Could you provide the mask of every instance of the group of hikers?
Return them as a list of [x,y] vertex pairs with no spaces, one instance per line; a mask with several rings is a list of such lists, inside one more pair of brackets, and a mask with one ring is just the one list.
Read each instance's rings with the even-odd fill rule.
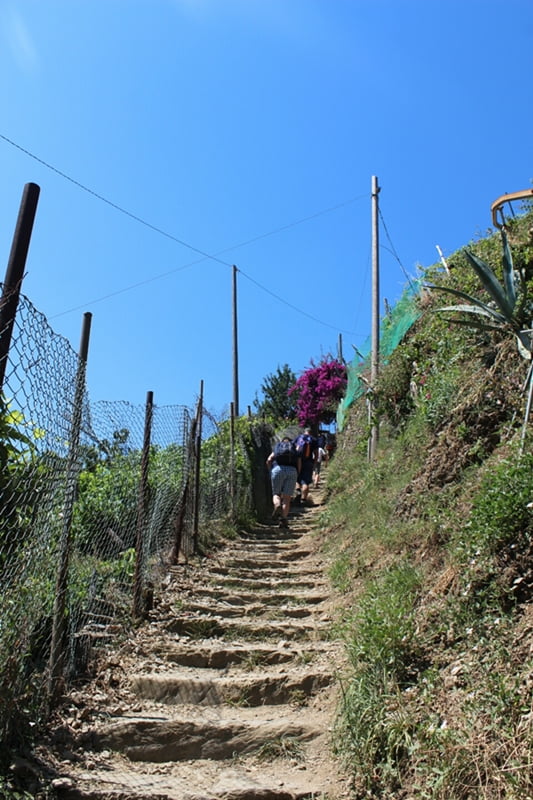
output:
[[303,432],[293,439],[289,436],[284,436],[280,441],[276,443],[266,462],[270,471],[273,505],[273,518],[279,521],[280,528],[288,528],[288,517],[293,497],[295,504],[310,504],[309,491],[311,485],[317,488],[320,481],[321,465],[328,461],[329,455],[324,436],[314,437],[310,428],[306,427]]

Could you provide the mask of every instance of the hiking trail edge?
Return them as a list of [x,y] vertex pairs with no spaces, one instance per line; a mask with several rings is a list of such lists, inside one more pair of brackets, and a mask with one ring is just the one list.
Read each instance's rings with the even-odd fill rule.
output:
[[316,534],[322,491],[314,489],[314,505],[292,510],[290,531],[264,524],[228,543],[212,557],[170,569],[150,617],[123,645],[117,644],[101,658],[95,679],[71,691],[50,731],[50,741],[41,746],[56,773],[53,786],[60,800],[303,800],[307,798],[338,800],[349,797],[349,782],[331,751],[331,734],[338,698],[338,674],[344,666],[344,646],[331,638],[334,607]]

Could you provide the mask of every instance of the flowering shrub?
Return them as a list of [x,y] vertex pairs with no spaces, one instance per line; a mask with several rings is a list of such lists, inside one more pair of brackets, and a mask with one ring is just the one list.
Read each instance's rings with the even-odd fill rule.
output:
[[337,405],[344,395],[347,383],[347,371],[345,365],[338,360],[328,357],[316,365],[311,361],[311,367],[302,374],[288,391],[288,395],[294,395],[299,425],[316,425],[320,423],[328,424],[335,419]]

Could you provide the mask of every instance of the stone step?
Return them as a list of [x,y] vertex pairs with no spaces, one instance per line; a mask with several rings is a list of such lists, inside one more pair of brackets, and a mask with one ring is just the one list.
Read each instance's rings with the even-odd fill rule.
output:
[[279,572],[288,571],[295,575],[295,569],[289,570],[287,561],[283,561],[277,558],[267,557],[256,557],[254,554],[249,556],[237,558],[225,558],[223,563],[217,566],[233,572],[249,571],[250,570],[259,572],[268,570],[272,572]]
[[304,530],[297,533],[288,529],[282,532],[282,529],[270,527],[262,531],[246,533],[241,533],[241,541],[260,542],[273,542],[277,543],[296,542],[301,539],[305,532]]
[[182,636],[186,635],[192,638],[200,638],[213,637],[229,639],[233,641],[237,640],[272,639],[272,638],[293,640],[304,639],[308,640],[319,639],[321,635],[325,636],[332,626],[327,621],[317,622],[308,622],[304,621],[292,622],[273,620],[268,621],[259,619],[250,620],[246,618],[226,619],[199,615],[195,616],[180,616],[170,620],[163,621],[163,627],[168,632]]
[[333,682],[332,675],[322,671],[312,671],[292,668],[291,672],[268,673],[262,670],[259,676],[241,672],[227,677],[207,670],[199,677],[186,675],[182,672],[175,672],[134,675],[131,680],[132,689],[140,699],[151,700],[171,705],[211,705],[216,706],[227,704],[248,707],[297,703],[301,706],[312,696]]
[[300,544],[284,548],[278,548],[274,551],[270,550],[261,550],[256,544],[245,547],[232,547],[225,551],[224,558],[226,562],[231,559],[236,559],[240,562],[248,558],[254,560],[254,562],[271,561],[274,563],[288,561],[298,561],[311,555],[311,550],[302,548]]
[[309,617],[313,614],[313,610],[301,605],[284,606],[278,605],[270,607],[265,604],[254,603],[236,606],[225,602],[205,602],[187,602],[187,611],[214,615],[226,618],[233,617],[251,617],[255,618],[259,617],[280,618],[287,617],[296,619]]
[[288,646],[278,647],[256,642],[252,645],[226,644],[217,640],[208,640],[200,642],[192,642],[188,639],[183,642],[170,643],[152,648],[152,652],[158,657],[168,662],[188,667],[224,669],[232,665],[239,664],[246,662],[257,667],[262,666],[287,663],[303,657],[311,659],[312,655],[308,650]]
[[[314,774],[313,765],[296,758],[275,758],[267,760],[269,750],[265,749],[265,758],[260,761],[242,757],[229,763],[216,761],[199,760],[184,773],[182,762],[160,766],[161,772],[134,770],[135,764],[114,763],[112,757],[106,756],[104,766],[90,769],[75,768],[55,781],[55,789],[59,800],[315,800],[328,797],[331,786],[326,777]],[[271,749],[277,749],[275,742]],[[283,747],[282,741],[277,747]]]
[[297,595],[292,593],[278,592],[274,593],[257,591],[252,593],[236,593],[230,594],[225,590],[221,588],[203,587],[196,588],[191,594],[191,598],[200,597],[217,599],[222,598],[224,602],[231,605],[240,606],[260,602],[271,607],[286,604],[295,604],[316,605],[326,601],[329,597],[325,594],[321,594],[308,592]]
[[81,743],[86,739],[97,750],[106,749],[120,753],[132,761],[155,762],[183,761],[191,759],[209,759],[216,760],[231,759],[238,755],[244,755],[256,752],[266,744],[284,738],[303,743],[320,735],[321,731],[297,717],[290,719],[241,718],[227,719],[163,719],[147,718],[123,719],[96,727],[82,737]]
[[263,576],[262,578],[229,575],[221,577],[223,578],[217,582],[221,586],[232,587],[237,586],[252,589],[269,589],[273,591],[300,589],[314,589],[318,586],[325,586],[325,581],[318,579],[294,577],[286,578],[279,578]]
[[255,550],[260,553],[282,553],[292,551],[301,547],[300,541],[300,537],[297,539],[282,542],[262,539],[258,540],[242,539],[229,545],[227,549],[227,553],[237,553],[243,551],[250,551]]
[[204,573],[206,577],[212,576],[215,577],[219,575],[250,580],[270,578],[286,582],[317,575],[317,570],[310,567],[292,568],[286,564],[271,568],[261,564],[255,564],[250,567],[241,567],[229,566],[225,564],[212,565],[209,570]]

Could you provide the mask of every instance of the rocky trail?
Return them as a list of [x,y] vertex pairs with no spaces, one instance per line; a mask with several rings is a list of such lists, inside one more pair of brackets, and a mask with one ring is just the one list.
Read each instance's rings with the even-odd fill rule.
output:
[[332,639],[331,595],[323,558],[318,552],[317,524],[322,493],[315,491],[315,506],[293,509],[289,531],[268,524],[227,544],[211,558],[172,570],[148,620],[121,646],[114,647],[101,662],[96,678],[70,694],[67,705],[53,731],[46,759],[54,758],[56,791],[62,800],[267,800],[337,799],[348,797],[348,786],[331,751],[331,732],[337,700],[337,674],[342,666],[342,646]]

